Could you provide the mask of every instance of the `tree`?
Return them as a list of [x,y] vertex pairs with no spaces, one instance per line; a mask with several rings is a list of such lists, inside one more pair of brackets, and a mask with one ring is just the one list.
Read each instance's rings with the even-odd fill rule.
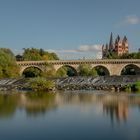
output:
[[13,77],[15,77],[19,76],[19,67],[17,66],[15,57],[11,50],[6,48],[0,48],[0,78]]
[[69,66],[65,65],[67,66],[63,66],[57,70],[56,75],[58,77],[68,77],[77,76],[77,71],[73,68]]
[[43,77],[54,77],[56,74],[56,70],[55,70],[53,65],[51,64],[46,64],[46,71],[43,73]]
[[50,53],[46,51],[42,50],[44,49],[30,48],[23,48],[24,52],[23,53],[23,60],[33,61],[44,60],[58,60],[59,59],[57,55],[54,53]]
[[119,58],[115,52],[108,52],[107,57],[109,59],[118,59]]
[[39,49],[33,48],[30,49],[30,48],[25,49],[24,47],[23,58],[25,60],[30,60],[31,62],[31,60],[35,61],[38,60],[42,60],[42,57],[41,57]]
[[23,75],[25,77],[39,77],[43,76],[43,73],[40,69],[33,67],[29,68],[28,68],[24,70]]
[[98,73],[96,69],[94,67],[92,70],[91,68],[89,75],[95,77],[93,76],[98,76]]
[[93,68],[88,64],[82,64],[80,65],[79,65],[78,69],[80,77],[81,76],[94,76],[92,77],[97,76],[99,75],[97,70],[95,69],[97,68]]
[[78,69],[80,77],[81,76],[89,76],[90,75],[91,67],[90,65],[86,64],[82,64],[80,65],[79,65]]
[[66,67],[61,67],[61,69],[60,67],[56,73],[56,76],[59,77],[67,77],[68,75],[67,76],[67,71]]
[[114,52],[108,52],[107,57],[109,59],[140,59],[140,52],[138,52],[126,53],[120,56],[116,56],[118,55]]

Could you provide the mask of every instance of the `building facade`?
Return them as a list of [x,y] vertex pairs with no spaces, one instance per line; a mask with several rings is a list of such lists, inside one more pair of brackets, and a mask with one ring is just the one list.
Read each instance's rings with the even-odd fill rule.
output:
[[115,42],[113,42],[113,37],[111,32],[111,34],[109,44],[110,45],[107,44],[102,46],[102,57],[103,59],[108,58],[108,55],[112,56],[110,55],[117,56],[121,56],[128,53],[129,51],[128,41],[126,36],[125,35],[123,39],[121,39],[118,34],[117,39],[116,37]]

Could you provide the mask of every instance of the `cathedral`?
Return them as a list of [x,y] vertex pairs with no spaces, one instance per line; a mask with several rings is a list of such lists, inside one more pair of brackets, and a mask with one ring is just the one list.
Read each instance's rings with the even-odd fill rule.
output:
[[110,45],[107,44],[102,46],[102,59],[108,58],[107,57],[109,54],[117,56],[122,56],[123,54],[127,54],[128,52],[128,41],[125,35],[123,39],[121,39],[118,34],[117,39],[116,37],[115,42],[113,42],[113,36],[111,32],[111,34],[109,44]]

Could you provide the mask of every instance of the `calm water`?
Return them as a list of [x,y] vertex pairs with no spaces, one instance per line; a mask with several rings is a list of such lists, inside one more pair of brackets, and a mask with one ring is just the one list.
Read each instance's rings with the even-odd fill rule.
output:
[[126,94],[116,95],[108,93],[103,93],[94,91],[86,92],[82,92],[78,91],[74,93],[66,92],[68,93],[9,93],[11,94],[3,93],[0,94],[0,140],[11,140],[9,139],[18,140],[50,140],[54,139],[59,140],[88,140],[99,139],[103,140],[108,139],[125,140],[123,139],[132,140],[140,140],[140,94],[130,95]]

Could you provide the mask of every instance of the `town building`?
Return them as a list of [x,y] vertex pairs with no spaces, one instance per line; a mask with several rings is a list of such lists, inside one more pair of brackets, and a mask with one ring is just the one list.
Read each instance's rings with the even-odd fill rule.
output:
[[108,58],[108,55],[121,56],[128,53],[129,52],[128,47],[129,49],[127,37],[125,35],[123,39],[120,38],[118,34],[117,39],[116,37],[115,42],[113,42],[113,36],[111,32],[111,34],[109,44],[110,45],[107,44],[102,46],[102,59]]

